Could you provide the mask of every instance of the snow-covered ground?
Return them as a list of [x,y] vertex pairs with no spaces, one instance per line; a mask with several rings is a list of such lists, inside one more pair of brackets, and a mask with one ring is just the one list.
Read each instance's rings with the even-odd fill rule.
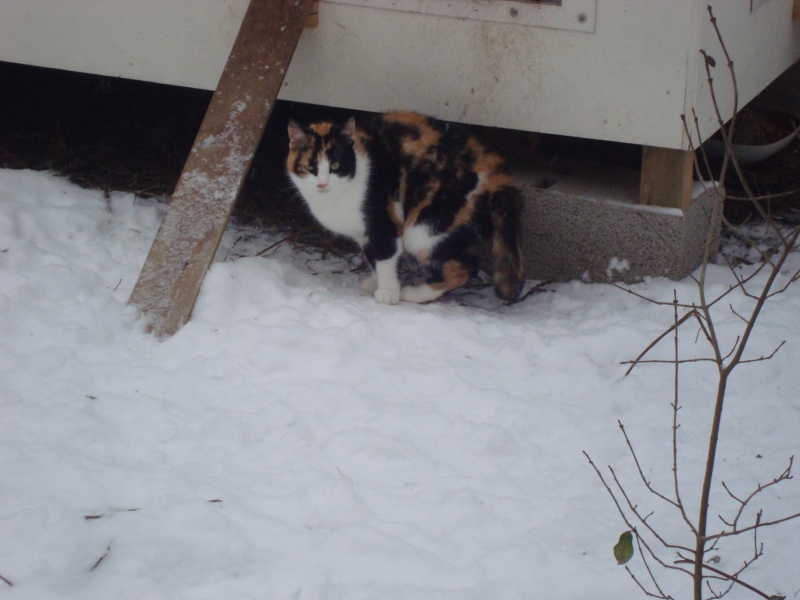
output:
[[[634,498],[677,542],[689,544],[679,517],[643,491],[616,421],[623,421],[652,485],[670,493],[672,367],[644,364],[625,379],[621,361],[632,359],[672,322],[672,312],[609,286],[576,282],[554,285],[516,305],[504,306],[484,289],[429,305],[380,305],[361,289],[348,261],[299,253],[286,244],[257,257],[278,239],[269,233],[231,229],[207,278],[191,321],[171,339],[156,342],[126,303],[157,229],[163,207],[128,194],[85,191],[47,173],[0,171],[0,576],[0,599],[369,599],[396,600],[611,599],[644,597],[629,576],[613,559],[612,547],[626,527],[582,452],[586,450],[600,467],[612,464]],[[715,513],[731,517],[737,506],[719,481],[741,496],[778,475],[800,448],[800,289],[797,285],[768,305],[750,346],[750,358],[768,354],[782,339],[788,342],[771,361],[742,366],[733,376],[723,426],[711,529],[723,527]],[[681,370],[680,472],[686,504],[695,515],[714,391],[715,373],[709,363],[692,363]],[[799,596],[800,519],[759,533],[765,554],[743,577],[768,592]],[[800,477],[764,491],[754,503],[767,520],[800,510]],[[656,279],[634,286],[636,292],[663,299],[692,300],[693,284]],[[736,570],[752,551],[753,538],[719,545],[717,569]],[[731,343],[743,325],[726,304],[719,312],[719,331]],[[722,291],[732,279],[726,267],[711,267],[712,289]],[[688,328],[680,351],[687,357],[706,351]],[[661,579],[675,596],[688,597],[688,577]],[[738,293],[729,300],[738,312],[747,310]],[[652,355],[669,358],[670,339]],[[755,597],[739,588],[730,597]]]

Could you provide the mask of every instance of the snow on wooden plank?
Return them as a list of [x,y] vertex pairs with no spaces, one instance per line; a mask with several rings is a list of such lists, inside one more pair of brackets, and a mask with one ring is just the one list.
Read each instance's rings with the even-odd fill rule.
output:
[[149,330],[160,338],[171,336],[189,319],[207,269],[212,261],[259,142],[305,23],[313,0],[251,0],[228,60],[173,195],[168,209],[129,301],[150,320]]

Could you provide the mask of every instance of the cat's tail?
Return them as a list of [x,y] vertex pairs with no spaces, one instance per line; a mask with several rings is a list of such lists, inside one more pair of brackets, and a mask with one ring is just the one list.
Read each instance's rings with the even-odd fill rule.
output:
[[520,243],[520,214],[522,202],[522,196],[517,188],[510,186],[504,186],[493,193],[490,200],[490,208],[493,230],[492,243],[493,281],[496,295],[501,299],[508,301],[513,301],[518,297],[524,284],[524,270],[522,262]]

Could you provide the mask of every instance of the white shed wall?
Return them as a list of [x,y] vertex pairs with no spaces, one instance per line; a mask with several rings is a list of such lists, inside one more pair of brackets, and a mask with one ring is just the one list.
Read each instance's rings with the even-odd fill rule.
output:
[[231,49],[247,6],[247,0],[0,0],[0,60],[40,66],[208,89],[214,89]]
[[[324,0],[320,5],[320,27],[305,31],[286,78],[282,98],[367,110],[414,109],[457,121],[674,148],[687,147],[679,116],[694,107],[699,111],[705,138],[715,130],[698,48],[704,48],[717,59],[716,78],[724,110],[729,111],[730,94],[726,95],[727,73],[705,13],[706,0],[578,0],[596,6],[590,25],[560,30],[553,20],[540,27],[373,8]],[[0,60],[210,89],[216,86],[248,0],[6,0],[0,4]],[[751,14],[751,0],[711,0],[736,64],[742,106],[800,56],[800,25],[791,21],[791,0],[763,0]],[[479,7],[487,0],[461,0]],[[426,0],[414,0],[423,10]]]
[[362,109],[380,110],[403,107],[424,111],[452,120],[576,136],[677,147],[682,143],[679,116],[683,110],[688,52],[697,46],[692,39],[696,2],[654,0],[601,0],[597,7],[595,31],[590,33],[431,16],[326,3],[320,5],[320,27],[304,34],[286,81],[283,97]]
[[[725,57],[716,34],[708,18],[707,5],[711,5],[724,41],[734,65],[738,87],[740,109],[797,60],[800,56],[800,22],[791,20],[792,0],[754,0],[752,13],[750,9],[750,0],[707,0],[699,3],[701,31],[697,47],[705,50],[717,63],[711,70],[715,95],[721,113],[726,120],[731,116],[734,103],[733,87]],[[696,65],[688,70],[689,78],[694,71],[694,80],[687,81],[687,115],[694,106],[699,117],[701,134],[704,139],[713,134],[719,126],[712,102],[702,57],[698,52],[693,55]]]

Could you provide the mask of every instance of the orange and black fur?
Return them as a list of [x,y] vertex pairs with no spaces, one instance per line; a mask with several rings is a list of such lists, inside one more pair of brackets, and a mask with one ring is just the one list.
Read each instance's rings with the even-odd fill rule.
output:
[[[333,232],[350,237],[360,244],[374,273],[363,285],[380,302],[393,304],[399,301],[428,302],[464,284],[477,272],[481,243],[490,239],[493,258],[493,279],[497,297],[511,301],[519,295],[524,280],[519,241],[520,194],[499,155],[489,151],[466,129],[414,113],[392,112],[357,121],[353,118],[342,124],[323,122],[303,126],[292,120],[288,126],[289,146],[286,170],[316,219]],[[399,258],[405,252],[415,257],[424,267],[424,283],[401,288],[397,271]]]

